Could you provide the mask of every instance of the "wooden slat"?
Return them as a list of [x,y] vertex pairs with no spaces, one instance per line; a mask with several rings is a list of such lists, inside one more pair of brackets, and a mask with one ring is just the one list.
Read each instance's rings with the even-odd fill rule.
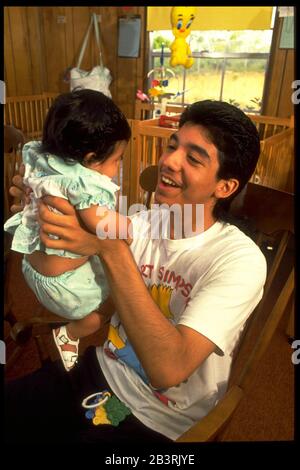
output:
[[44,98],[43,100],[38,103],[39,107],[40,118],[40,122],[39,129],[42,129],[43,127],[44,122],[47,112],[48,107],[47,106],[47,99]]
[[[133,137],[129,142],[127,148],[123,157],[122,168],[122,195],[127,197],[129,203],[130,197],[130,192],[131,170],[131,164],[132,160],[131,158],[133,151],[134,144]],[[128,122],[132,130],[132,120],[129,119]]]
[[6,95],[17,95],[16,75],[15,68],[15,60],[19,58],[14,56],[13,44],[14,38],[14,23],[11,24],[11,17],[10,13],[11,8],[7,7],[4,7],[4,58],[5,56],[4,64],[6,80]]
[[286,55],[285,59],[285,63],[284,67],[282,80],[278,105],[278,116],[289,116],[294,113],[293,104],[291,98],[291,92],[294,91],[290,89],[284,85],[290,83],[290,86],[297,77],[295,77],[295,56],[294,49],[285,49],[284,51]]
[[136,90],[138,89],[143,90],[147,83],[146,75],[147,67],[145,63],[148,59],[149,53],[147,46],[150,41],[147,41],[146,26],[146,7],[137,7],[137,13],[141,18],[141,27],[140,50],[140,56],[137,61],[136,78]]
[[13,96],[7,97],[6,102],[7,103],[11,103],[18,102],[16,103],[23,102],[29,102],[33,100],[33,99],[42,100],[48,99],[52,100],[59,94],[57,93],[41,93],[43,94],[38,94],[22,96]]
[[24,118],[24,113],[23,108],[24,108],[23,104],[25,103],[21,102],[19,104],[20,119],[21,125],[21,129],[24,129],[25,123],[26,122]]
[[18,109],[18,103],[16,102],[13,103],[14,119],[14,123],[15,127],[20,128],[20,123]]
[[[91,68],[99,64],[99,58],[98,56],[96,44],[94,31],[93,29],[91,36],[89,49],[90,47],[91,61]],[[88,7],[90,17],[94,12],[97,15],[101,14],[100,13],[100,7],[94,6],[90,7]],[[101,35],[101,23],[98,22],[100,33]],[[104,56],[104,47],[101,48],[103,49],[102,53]],[[102,42],[103,44],[103,39],[101,36]],[[103,21],[103,17],[101,20]]]
[[[64,14],[66,18],[64,33],[64,43],[65,55],[66,67],[74,67],[76,64],[76,60],[74,46],[74,22],[73,13],[74,7],[70,7],[66,6],[64,9]],[[64,87],[64,91],[69,91],[69,85],[70,84],[66,83],[61,85]]]
[[282,49],[280,47],[280,41],[283,22],[284,18],[279,18],[279,14],[277,12],[274,26],[270,60],[264,89],[263,110],[264,114],[272,116],[290,116],[293,112],[293,104],[291,100],[291,84],[293,80],[295,80],[293,69],[291,68],[294,61],[294,50]]
[[140,133],[143,135],[153,136],[160,137],[169,137],[173,132],[174,134],[174,129],[165,128],[161,127],[150,126],[146,126],[142,128],[141,127]]
[[30,127],[30,114],[29,105],[29,101],[25,100],[27,101],[24,101],[25,111],[25,119],[26,123],[24,127],[23,132],[27,133],[29,131]]
[[60,16],[65,16],[65,12],[64,7],[43,7],[42,12],[44,37],[45,51],[45,55],[47,58],[48,91],[59,92],[63,91],[63,86],[62,74],[68,66],[66,60],[65,27],[65,23],[58,23],[57,18]]
[[45,57],[43,55],[41,38],[40,19],[41,8],[28,6],[25,10],[26,33],[28,42],[28,53],[30,57],[29,69],[30,73],[31,87],[32,90],[31,93],[42,93],[43,89],[43,73],[42,69],[44,68]]
[[[137,66],[138,58],[128,58],[118,57],[116,76],[117,78],[117,95],[116,104],[120,107],[127,118],[134,118],[134,107],[135,99],[137,88]],[[139,14],[139,7],[133,7],[131,13],[134,14]],[[117,8],[118,14],[120,16],[124,15],[122,8]]]
[[31,101],[30,104],[30,125],[27,131],[28,134],[33,132],[34,130],[34,106],[36,102],[37,101]]
[[30,49],[28,39],[28,34],[26,18],[26,9],[19,7],[14,7],[10,9],[10,14],[11,28],[13,26],[13,31],[12,35],[13,39],[13,54],[16,77],[16,88],[17,94],[21,94],[21,89],[23,94],[28,95],[33,94],[31,71],[30,65],[31,61]]
[[[90,11],[88,7],[73,7],[73,26],[74,48],[74,53],[75,61],[73,66],[76,66],[80,51],[82,43],[88,27],[90,19]],[[90,44],[91,44],[91,38],[82,61],[81,68],[85,70],[90,70],[92,66],[92,60]]]
[[132,149],[131,147],[132,152],[131,157],[135,155],[134,159],[132,158],[131,166],[130,181],[130,192],[129,203],[130,205],[134,203],[139,202],[138,196],[139,190],[139,173],[140,175],[139,167],[140,169],[139,163],[139,159],[142,154],[141,151],[142,147],[141,138],[140,134],[138,132],[138,128],[140,121],[133,120],[132,123]]
[[8,109],[9,121],[9,122],[5,124],[9,124],[12,125],[13,123],[12,109],[12,105],[9,103],[7,103],[5,107],[5,109]]
[[[118,85],[119,77],[117,73],[117,67],[118,59],[117,50],[118,40],[118,36],[117,7],[99,7],[99,13],[101,16],[100,28],[102,41],[103,57],[104,65],[110,70],[112,77],[112,81],[110,87],[111,94],[114,101],[119,105],[118,96]],[[129,119],[134,116],[128,116],[126,115]]]
[[34,100],[34,111],[36,126],[32,126],[32,131],[41,129],[43,124],[43,113],[42,108],[43,100]]
[[154,140],[153,142],[151,155],[151,159],[149,163],[151,165],[155,165],[157,162],[157,144]]

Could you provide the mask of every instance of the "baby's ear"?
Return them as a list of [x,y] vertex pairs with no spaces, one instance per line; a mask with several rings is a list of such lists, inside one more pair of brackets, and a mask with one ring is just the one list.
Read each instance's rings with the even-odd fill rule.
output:
[[84,157],[83,161],[83,165],[87,167],[91,166],[94,162],[94,157],[97,155],[93,152],[91,152],[87,153]]

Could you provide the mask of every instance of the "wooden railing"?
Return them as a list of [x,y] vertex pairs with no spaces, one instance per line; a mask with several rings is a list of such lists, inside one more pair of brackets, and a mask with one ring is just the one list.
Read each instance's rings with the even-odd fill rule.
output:
[[4,107],[4,125],[12,125],[17,128],[22,130],[27,140],[41,139],[44,120],[48,110],[57,94],[58,93],[44,93],[39,95],[22,96],[12,97],[7,97]]
[[[141,100],[136,100],[135,105],[135,116],[134,116],[136,120],[142,120],[151,119],[155,106],[153,103],[145,102],[139,101]],[[169,114],[175,114],[182,113],[186,107],[186,106],[175,104],[168,104],[166,107],[166,112]]]

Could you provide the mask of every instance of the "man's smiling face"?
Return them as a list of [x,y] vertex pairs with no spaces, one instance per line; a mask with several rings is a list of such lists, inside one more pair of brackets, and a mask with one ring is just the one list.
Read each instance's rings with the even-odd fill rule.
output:
[[168,204],[166,205],[178,204],[182,206],[185,204],[195,204],[214,205],[215,200],[214,195],[216,189],[218,185],[222,184],[222,180],[217,181],[216,177],[219,167],[219,163],[217,153],[217,148],[209,140],[203,127],[190,123],[186,123],[179,130],[179,131],[171,136],[166,150],[161,157],[159,163],[159,173],[158,182],[155,193],[155,202],[161,204]]

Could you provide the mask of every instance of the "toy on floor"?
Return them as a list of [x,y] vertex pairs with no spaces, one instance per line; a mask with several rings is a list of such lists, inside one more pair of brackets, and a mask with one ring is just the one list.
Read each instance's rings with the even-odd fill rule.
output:
[[194,60],[192,57],[191,49],[186,41],[186,37],[190,34],[190,28],[193,21],[195,17],[196,11],[196,7],[173,7],[171,11],[171,15],[172,31],[175,39],[171,45],[171,56],[170,65],[173,67],[178,65],[182,65],[186,68],[190,68],[194,64]]

